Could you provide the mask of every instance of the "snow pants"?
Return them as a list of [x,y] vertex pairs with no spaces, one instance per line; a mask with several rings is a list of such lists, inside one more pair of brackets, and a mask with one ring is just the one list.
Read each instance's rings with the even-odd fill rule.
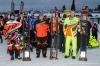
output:
[[77,37],[71,36],[66,36],[65,49],[65,56],[69,56],[70,54],[70,45],[72,42],[72,56],[75,56],[76,58],[77,50]]

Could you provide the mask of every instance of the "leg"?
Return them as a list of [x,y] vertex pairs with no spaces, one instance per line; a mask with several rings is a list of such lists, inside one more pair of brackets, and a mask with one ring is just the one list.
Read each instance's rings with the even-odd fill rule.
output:
[[97,41],[98,38],[97,33],[95,33],[95,37]]
[[15,49],[15,58],[18,59],[19,59],[20,54],[20,50]]
[[72,35],[72,57],[76,57],[77,51],[77,37],[73,37]]
[[65,47],[65,56],[69,56],[70,44],[71,40],[71,36],[67,36],[66,39],[67,37]]
[[77,35],[77,54],[79,52],[81,40],[80,42],[81,39],[81,36],[79,32]]
[[0,35],[1,43],[3,43],[2,35]]
[[87,42],[88,37],[87,36],[81,36],[85,38],[80,39],[83,41],[81,43],[80,54],[79,60],[87,61],[87,54],[86,56],[87,50],[86,52],[87,47],[86,49],[87,45],[88,41]]
[[14,50],[10,50],[8,49],[9,52],[11,57],[11,60],[14,60]]
[[64,54],[65,50],[65,38],[63,34],[63,36],[62,47],[62,51]]
[[60,52],[62,52],[63,46],[62,47],[63,41],[63,35],[60,34],[60,41],[59,48]]
[[46,57],[47,49],[47,47],[45,45],[42,49],[42,54],[44,58]]
[[36,50],[37,58],[41,57],[40,56],[41,51],[39,46],[37,46]]

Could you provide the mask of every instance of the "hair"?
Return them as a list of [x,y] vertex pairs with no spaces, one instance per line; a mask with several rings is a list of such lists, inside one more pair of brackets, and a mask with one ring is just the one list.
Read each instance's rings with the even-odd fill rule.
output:
[[10,14],[10,18],[12,16],[16,16],[14,14]]
[[0,15],[0,19],[3,19],[5,17],[1,16]]
[[64,13],[63,18],[66,18],[68,16],[65,14]]

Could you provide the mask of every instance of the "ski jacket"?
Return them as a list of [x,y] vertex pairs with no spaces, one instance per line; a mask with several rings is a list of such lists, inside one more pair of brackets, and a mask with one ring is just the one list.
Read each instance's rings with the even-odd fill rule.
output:
[[54,18],[52,18],[52,21],[51,21],[53,25],[53,30],[55,33],[56,30],[56,25],[57,27],[56,23],[57,25],[56,21],[58,21],[58,31],[59,29],[59,25],[61,20],[58,16],[57,20]]
[[68,17],[67,17],[64,22],[64,34],[67,36],[71,36],[77,33],[77,27],[79,20],[77,17],[75,17],[72,19],[71,19]]
[[36,36],[39,37],[46,37],[48,32],[50,32],[49,26],[43,22],[40,22],[40,23],[36,25]]

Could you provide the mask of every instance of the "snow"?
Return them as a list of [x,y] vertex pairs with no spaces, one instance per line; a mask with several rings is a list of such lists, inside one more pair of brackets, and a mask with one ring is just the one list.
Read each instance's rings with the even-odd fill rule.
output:
[[[0,66],[100,66],[100,46],[99,48],[89,49],[88,48],[87,53],[88,61],[80,61],[78,60],[79,56],[79,53],[76,59],[71,59],[71,57],[67,59],[64,58],[64,53],[59,52],[58,60],[52,59],[54,60],[50,60],[49,57],[50,53],[49,55],[50,51],[48,48],[47,58],[43,58],[41,54],[41,57],[37,59],[36,56],[35,48],[34,50],[31,54],[31,57],[32,61],[25,61],[14,59],[16,60],[12,61],[10,59],[9,53],[8,55],[6,50],[7,46],[7,42],[5,39],[4,43],[0,44]],[[100,42],[100,37],[99,37],[98,38]],[[100,36],[100,33],[99,31],[99,35],[97,36]],[[100,28],[100,24],[99,27]],[[100,29],[98,30],[100,31]],[[22,54],[21,55],[22,57]]]

